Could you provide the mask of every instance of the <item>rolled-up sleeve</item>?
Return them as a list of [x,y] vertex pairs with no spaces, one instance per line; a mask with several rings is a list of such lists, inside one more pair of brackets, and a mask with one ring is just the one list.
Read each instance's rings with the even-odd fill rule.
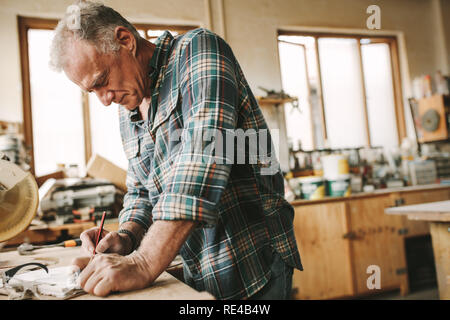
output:
[[227,185],[231,169],[231,164],[225,153],[214,144],[219,135],[224,136],[235,130],[237,117],[236,106],[238,99],[238,91],[235,60],[230,47],[220,38],[210,31],[203,30],[193,36],[181,53],[179,75],[181,99],[184,123],[180,150],[173,162],[170,174],[165,183],[165,188],[153,210],[153,220],[189,220],[199,222],[202,227],[210,227],[216,225],[218,219],[217,206]]
[[146,230],[150,227],[151,223],[152,213],[152,207],[151,203],[149,199],[148,190],[139,182],[134,173],[133,169],[131,165],[128,166],[127,176],[126,180],[127,192],[124,197],[123,208],[119,214],[119,224],[129,221],[135,222],[141,225]]

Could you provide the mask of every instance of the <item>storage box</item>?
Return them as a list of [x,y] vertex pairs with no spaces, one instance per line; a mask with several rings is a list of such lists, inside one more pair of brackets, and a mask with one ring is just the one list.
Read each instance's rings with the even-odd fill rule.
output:
[[89,161],[87,165],[87,175],[93,178],[100,179],[106,179],[113,183],[115,186],[125,192],[127,191],[126,182],[126,178],[127,172],[113,163],[108,160],[97,154],[94,154]]

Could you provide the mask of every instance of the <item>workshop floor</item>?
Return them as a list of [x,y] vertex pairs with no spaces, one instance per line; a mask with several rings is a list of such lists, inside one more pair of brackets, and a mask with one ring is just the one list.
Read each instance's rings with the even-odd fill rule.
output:
[[437,286],[432,288],[430,288],[419,290],[412,292],[405,296],[401,296],[398,290],[390,292],[383,293],[359,298],[361,300],[439,300],[439,295]]

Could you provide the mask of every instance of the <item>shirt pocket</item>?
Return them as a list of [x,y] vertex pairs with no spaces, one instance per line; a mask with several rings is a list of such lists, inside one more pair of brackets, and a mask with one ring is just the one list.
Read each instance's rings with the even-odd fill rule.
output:
[[[159,103],[158,108],[151,131],[153,136],[157,136],[156,132],[159,131],[160,126],[161,126],[171,119],[176,108],[181,105],[179,92],[177,88],[176,88],[171,91],[172,92],[168,95]],[[160,95],[162,94],[160,91]]]
[[147,150],[142,136],[137,136],[129,139],[125,144],[125,153],[128,160],[128,166],[133,168],[133,170],[137,179],[144,187],[148,188],[150,179],[149,179],[151,172],[151,164],[152,154],[151,150]]
[[140,153],[140,141],[138,137],[134,137],[132,138],[127,140],[124,145],[124,150],[127,158],[130,162],[133,158],[136,158]]

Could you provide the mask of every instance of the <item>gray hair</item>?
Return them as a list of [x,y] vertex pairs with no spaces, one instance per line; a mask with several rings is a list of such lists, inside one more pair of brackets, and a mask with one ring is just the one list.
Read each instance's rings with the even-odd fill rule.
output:
[[110,53],[117,52],[121,46],[116,42],[114,29],[118,26],[122,26],[128,29],[134,36],[138,43],[141,38],[134,26],[113,9],[102,4],[88,1],[80,1],[68,7],[64,16],[59,22],[55,30],[55,34],[52,42],[50,54],[50,67],[57,71],[61,71],[67,61],[67,45],[69,41],[78,40],[84,40],[94,45],[97,50],[102,53]]

